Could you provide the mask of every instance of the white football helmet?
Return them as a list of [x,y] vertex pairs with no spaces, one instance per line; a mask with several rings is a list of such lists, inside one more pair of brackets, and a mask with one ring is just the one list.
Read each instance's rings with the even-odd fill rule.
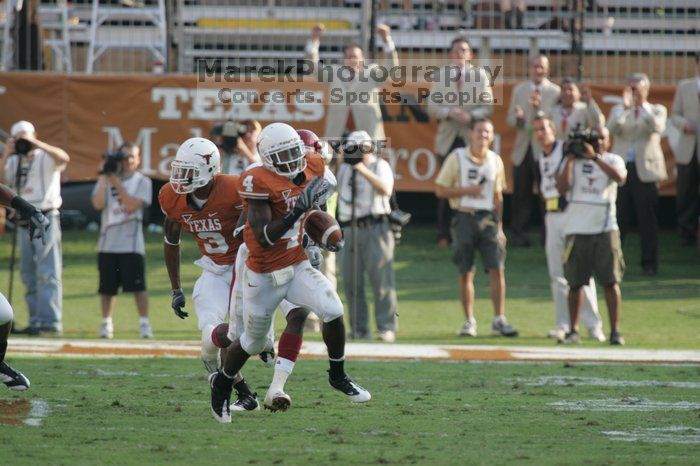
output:
[[220,154],[216,145],[207,139],[199,137],[187,139],[178,149],[175,158],[171,165],[170,183],[177,194],[182,194],[192,193],[195,189],[205,186],[220,170]]
[[306,164],[305,146],[297,131],[289,125],[282,123],[272,123],[264,128],[261,132],[258,138],[258,150],[264,167],[283,177],[292,178],[305,170]]

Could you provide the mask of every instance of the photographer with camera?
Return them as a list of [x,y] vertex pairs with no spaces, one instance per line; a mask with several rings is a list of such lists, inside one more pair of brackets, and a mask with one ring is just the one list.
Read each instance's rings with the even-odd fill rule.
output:
[[563,195],[568,195],[565,230],[567,244],[564,253],[564,275],[570,287],[568,296],[570,319],[570,329],[562,342],[566,344],[578,343],[580,339],[578,323],[582,294],[582,287],[589,284],[592,276],[603,286],[610,320],[611,332],[610,341],[611,345],[624,345],[624,340],[619,329],[621,302],[620,284],[625,267],[616,215],[616,202],[618,186],[626,183],[627,171],[623,157],[606,151],[609,146],[609,133],[603,128],[601,132],[589,132],[570,139],[564,148],[567,162],[557,178],[557,190]]
[[[557,177],[565,163],[563,147],[566,144],[557,137],[556,121],[544,112],[538,112],[533,121],[534,137],[540,148],[540,153],[536,155],[540,173],[540,184],[539,189],[545,205],[545,248],[555,315],[555,327],[547,336],[562,341],[569,330],[570,322],[568,300],[569,286],[564,275],[564,267],[563,258],[566,242],[565,232],[567,199],[565,195],[560,194],[556,187]],[[583,311],[582,320],[591,338],[602,342],[606,341],[598,308],[595,281],[591,278],[590,283],[583,286]],[[569,147],[577,145],[573,141],[585,142],[592,133],[580,130],[579,126],[572,132]]]
[[376,144],[365,130],[350,133],[343,147],[344,162],[338,170],[338,221],[342,228],[346,246],[339,253],[340,268],[344,279],[345,291],[350,311],[351,338],[370,339],[368,311],[364,288],[364,273],[368,275],[373,288],[375,300],[375,319],[380,339],[386,342],[395,342],[397,325],[397,300],[393,264],[395,242],[390,223],[390,199],[395,179],[389,163],[376,156]]
[[211,139],[217,146],[220,149],[222,173],[234,175],[240,175],[249,165],[261,161],[257,149],[257,139],[261,129],[261,124],[256,120],[252,119],[248,119],[240,122],[229,120],[219,125],[215,125],[210,132]]
[[61,174],[71,159],[65,151],[38,139],[33,124],[27,121],[19,121],[11,127],[11,137],[7,142],[0,163],[0,178],[49,219],[50,226],[43,242],[31,238],[26,224],[19,223],[18,235],[20,252],[20,274],[26,289],[25,298],[29,312],[29,325],[23,333],[34,335],[42,333],[50,335],[62,335],[62,263],[60,218],[58,209],[62,206],[61,189]]
[[146,290],[145,269],[145,246],[143,232],[143,215],[145,208],[151,204],[152,196],[152,183],[149,178],[137,171],[140,164],[140,154],[138,146],[126,141],[117,151],[103,154],[103,161],[98,180],[92,194],[92,203],[95,209],[102,212],[100,234],[98,245],[99,293],[101,297],[102,316],[103,320],[99,333],[100,338],[113,338],[113,327],[112,316],[117,294],[120,286],[124,292],[134,292],[136,304],[140,318],[139,330],[141,338],[152,338],[153,334],[148,317],[148,295]]

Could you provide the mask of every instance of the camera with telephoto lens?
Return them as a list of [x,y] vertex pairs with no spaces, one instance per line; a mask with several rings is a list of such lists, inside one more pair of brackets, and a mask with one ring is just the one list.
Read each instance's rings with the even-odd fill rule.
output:
[[111,151],[102,154],[102,158],[104,159],[104,163],[102,169],[97,173],[100,175],[120,175],[123,169],[122,161],[127,158],[125,154],[121,151]]
[[17,155],[24,156],[28,154],[34,147],[32,143],[25,139],[20,138],[15,141],[15,152]]
[[230,153],[236,149],[239,138],[245,135],[248,131],[248,127],[245,125],[232,120],[228,120],[221,126],[222,146],[225,152]]
[[564,149],[565,154],[573,154],[575,158],[584,158],[585,148],[584,144],[590,144],[596,152],[598,152],[599,146],[599,141],[602,137],[601,133],[595,130],[587,129],[581,129],[581,125],[577,124],[575,128],[570,133]]

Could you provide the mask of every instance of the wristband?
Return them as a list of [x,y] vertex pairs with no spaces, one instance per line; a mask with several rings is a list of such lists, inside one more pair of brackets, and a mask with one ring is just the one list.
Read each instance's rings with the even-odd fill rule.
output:
[[11,207],[20,212],[23,217],[31,217],[37,210],[36,208],[18,195],[11,199],[11,204],[10,202]]

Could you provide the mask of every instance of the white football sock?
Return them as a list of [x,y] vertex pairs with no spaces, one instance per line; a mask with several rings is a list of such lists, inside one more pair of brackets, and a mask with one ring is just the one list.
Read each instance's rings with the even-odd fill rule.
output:
[[289,376],[293,370],[295,362],[285,358],[277,357],[275,363],[273,379],[271,384],[269,390],[275,392],[279,391],[284,392],[284,386]]

